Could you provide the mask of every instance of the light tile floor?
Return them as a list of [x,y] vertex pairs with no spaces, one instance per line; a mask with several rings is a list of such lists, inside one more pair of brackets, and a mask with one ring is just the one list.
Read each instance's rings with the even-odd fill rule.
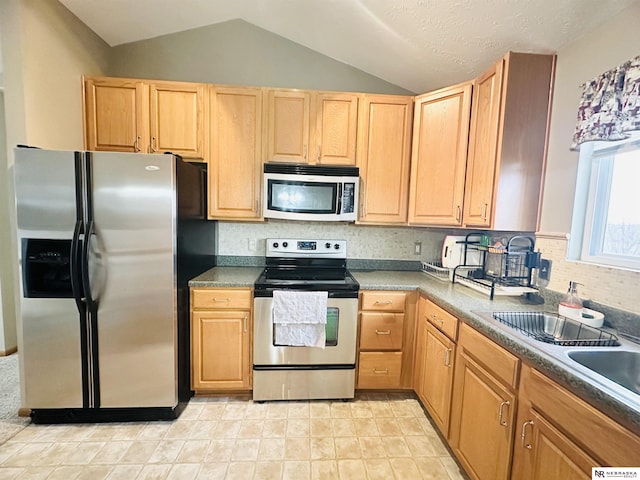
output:
[[464,476],[415,398],[405,394],[358,394],[353,402],[305,401],[256,403],[241,397],[197,397],[192,400],[178,420],[170,422],[64,425],[30,425],[0,446],[0,479],[94,480],[171,479],[350,479],[426,479],[463,480]]

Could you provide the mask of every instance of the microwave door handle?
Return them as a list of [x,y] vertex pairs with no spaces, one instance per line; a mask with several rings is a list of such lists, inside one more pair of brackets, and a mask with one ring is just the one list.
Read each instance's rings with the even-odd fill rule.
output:
[[338,182],[337,187],[338,192],[337,207],[337,213],[340,214],[342,213],[342,194],[343,184]]

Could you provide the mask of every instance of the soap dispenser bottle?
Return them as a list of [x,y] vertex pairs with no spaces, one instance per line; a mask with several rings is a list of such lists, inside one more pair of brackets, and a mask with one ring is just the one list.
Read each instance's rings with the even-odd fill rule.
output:
[[570,280],[569,284],[569,288],[567,292],[560,301],[558,309],[558,313],[563,316],[575,319],[580,319],[583,311],[583,302],[577,294],[577,287],[578,283]]

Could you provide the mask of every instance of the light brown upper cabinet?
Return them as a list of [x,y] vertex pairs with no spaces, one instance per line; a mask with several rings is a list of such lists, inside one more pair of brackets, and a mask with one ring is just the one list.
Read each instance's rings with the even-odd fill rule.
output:
[[267,148],[266,161],[318,164],[356,165],[356,150],[359,94],[294,90],[271,89],[267,95]]
[[85,111],[85,147],[89,150],[152,153],[172,152],[188,158],[206,160],[207,148],[207,123],[206,86],[202,84],[182,82],[145,81],[134,79],[101,77],[85,78],[84,85]]
[[464,195],[465,172],[467,159],[467,146],[470,122],[472,83],[468,82],[415,97],[411,178],[408,220],[410,224],[461,226]]
[[189,158],[197,158],[206,159],[207,148],[207,134],[206,130],[208,117],[206,106],[206,85],[193,83],[177,82],[154,82],[149,84],[150,131],[151,135],[149,149],[151,153],[162,153],[168,151]]
[[209,166],[209,218],[214,219],[218,218],[248,220],[261,218],[260,201],[261,190],[263,145],[262,140],[263,90],[259,88],[239,87],[226,87],[211,85],[209,93],[210,107],[210,134],[211,152]]
[[357,154],[357,166],[359,167],[361,183],[360,196],[359,223],[386,224],[404,224],[407,220],[407,211],[413,101],[412,97],[389,95],[374,95],[364,94],[361,102]]
[[85,113],[85,147],[91,151],[147,152],[149,143],[149,119],[148,86],[141,81],[116,78],[85,78],[84,83]]
[[538,223],[538,211],[546,154],[549,115],[555,65],[555,55],[528,54],[511,52],[476,79],[474,85],[463,213],[463,226],[508,230],[535,231]]

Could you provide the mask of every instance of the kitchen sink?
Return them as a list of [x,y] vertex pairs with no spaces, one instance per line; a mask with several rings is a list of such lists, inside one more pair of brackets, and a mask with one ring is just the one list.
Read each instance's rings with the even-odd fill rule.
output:
[[530,337],[542,342],[564,346],[619,346],[620,344],[616,336],[603,330],[586,325],[581,322],[567,318],[555,313],[539,312],[493,312],[492,317],[500,322],[513,328]]
[[574,361],[637,394],[640,394],[640,352],[632,351],[572,351],[567,353],[568,357]]

